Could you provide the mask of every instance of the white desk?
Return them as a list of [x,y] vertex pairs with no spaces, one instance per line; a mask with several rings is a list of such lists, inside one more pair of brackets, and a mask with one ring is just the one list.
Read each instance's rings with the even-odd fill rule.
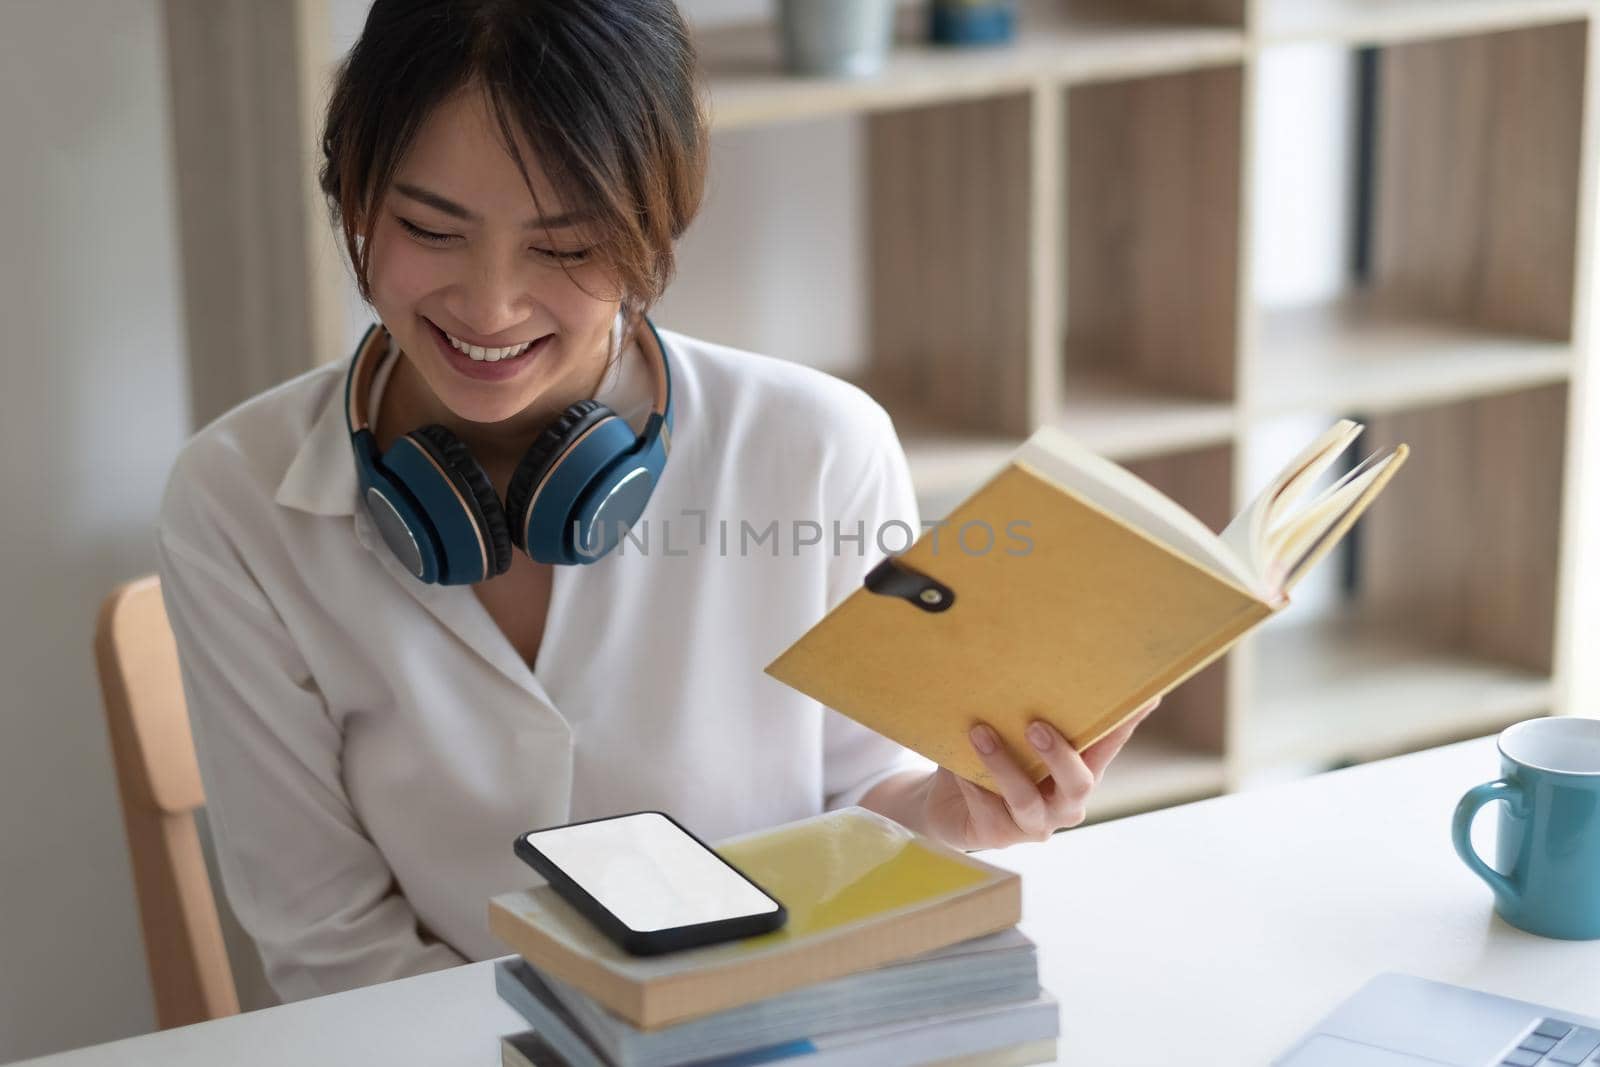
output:
[[[1483,739],[1297,782],[1074,831],[1041,845],[1020,846],[989,857],[1024,874],[1026,931],[1042,946],[1043,982],[1062,1002],[1061,1062],[1105,1066],[1183,1063],[1230,1067],[1265,1063],[1372,974],[1393,969],[1600,1016],[1600,942],[1562,943],[1523,934],[1492,916],[1490,894],[1456,859],[1448,837],[1455,799],[1471,785],[1496,776],[1493,740]],[[488,963],[480,964],[32,1061],[39,1067],[370,1064],[491,1067],[498,1063],[498,1035],[520,1028],[517,1016],[497,1002]],[[1480,848],[1492,841],[1492,813],[1479,820]]]

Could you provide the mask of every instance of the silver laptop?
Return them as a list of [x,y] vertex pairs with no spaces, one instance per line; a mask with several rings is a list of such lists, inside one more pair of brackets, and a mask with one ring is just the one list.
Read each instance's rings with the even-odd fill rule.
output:
[[1600,1067],[1600,1020],[1406,975],[1383,974],[1368,982],[1274,1064],[1278,1067],[1426,1067],[1430,1065],[1474,1067]]

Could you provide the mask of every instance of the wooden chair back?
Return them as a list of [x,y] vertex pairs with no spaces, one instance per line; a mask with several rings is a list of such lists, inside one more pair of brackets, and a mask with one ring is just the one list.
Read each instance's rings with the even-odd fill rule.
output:
[[157,1024],[163,1029],[239,1013],[239,1003],[195,817],[205,800],[186,708],[175,642],[168,622],[157,576],[147,576],[119,587],[104,600],[96,624],[95,653],[131,859],[145,949],[155,1001]]

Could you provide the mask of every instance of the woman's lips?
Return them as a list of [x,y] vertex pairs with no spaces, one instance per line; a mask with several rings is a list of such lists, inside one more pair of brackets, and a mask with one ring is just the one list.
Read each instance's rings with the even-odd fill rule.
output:
[[546,348],[554,335],[549,333],[535,341],[522,352],[513,357],[492,362],[475,360],[452,345],[447,335],[435,324],[424,318],[426,324],[440,353],[450,367],[465,377],[482,381],[502,381],[517,375],[525,365]]

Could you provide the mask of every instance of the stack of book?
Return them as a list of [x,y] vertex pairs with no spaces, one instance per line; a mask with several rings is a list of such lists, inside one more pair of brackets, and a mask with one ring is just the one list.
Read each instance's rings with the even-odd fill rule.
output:
[[546,885],[495,898],[490,905],[491,929],[521,957],[496,964],[497,991],[532,1027],[502,1039],[506,1067],[678,1067],[690,1064],[747,1065],[791,1060],[806,1067],[907,1067],[918,1064],[1013,1067],[1055,1060],[1058,1004],[1039,984],[1035,947],[1018,929],[1021,900],[1019,877],[912,832],[866,809],[850,808],[725,842],[716,850],[786,905],[789,922],[773,934],[656,957],[634,957],[623,953]]

